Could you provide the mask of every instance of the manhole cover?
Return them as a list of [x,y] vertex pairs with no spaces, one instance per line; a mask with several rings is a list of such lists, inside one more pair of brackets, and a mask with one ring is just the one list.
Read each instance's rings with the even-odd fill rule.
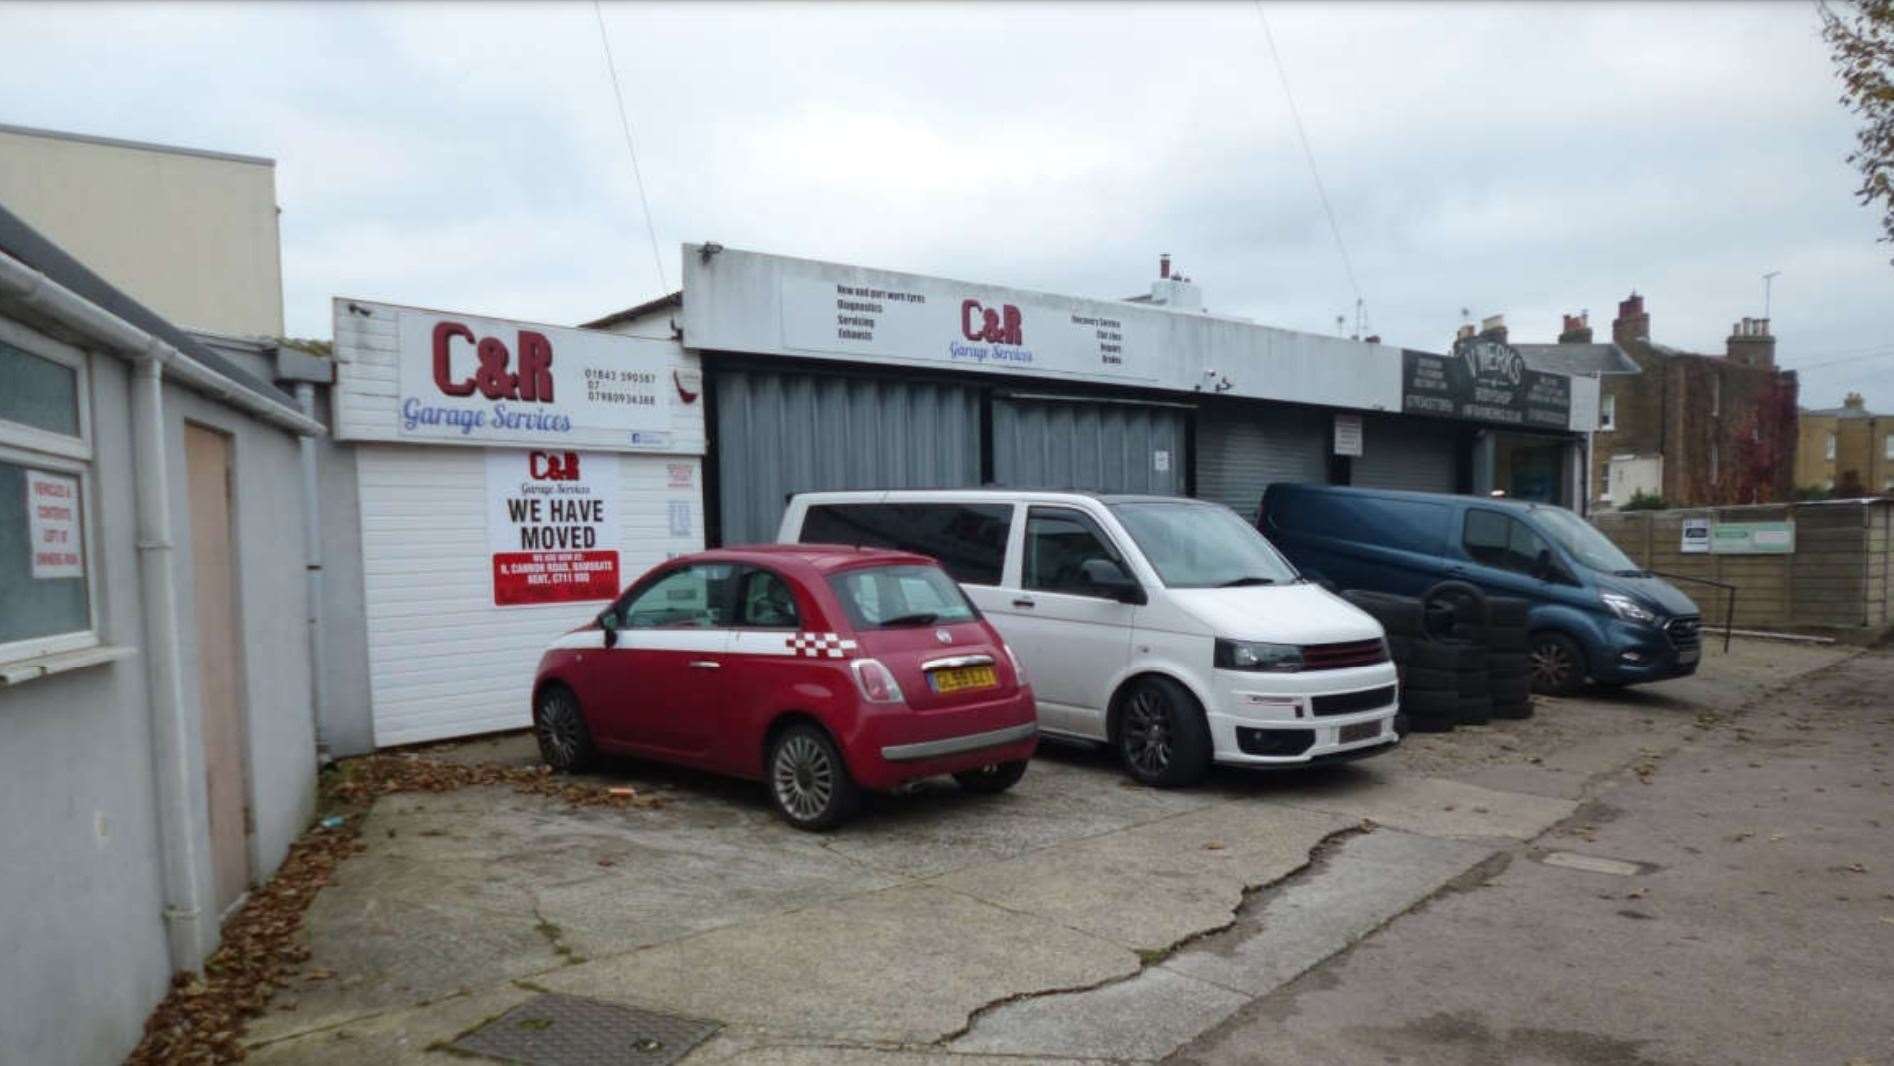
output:
[[579,997],[546,994],[515,1007],[498,1018],[458,1038],[452,1045],[454,1049],[531,1066],[612,1066],[629,1063],[641,1066],[663,1066],[677,1062],[719,1028],[717,1023],[605,1003]]

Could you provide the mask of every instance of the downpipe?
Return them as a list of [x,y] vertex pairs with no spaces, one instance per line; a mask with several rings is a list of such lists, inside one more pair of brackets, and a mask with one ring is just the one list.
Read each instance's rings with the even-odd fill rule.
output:
[[197,842],[204,829],[196,823],[186,702],[183,691],[182,649],[176,624],[178,601],[174,569],[176,556],[167,473],[162,364],[148,356],[135,362],[131,400],[133,439],[136,528],[143,611],[143,633],[153,740],[153,753],[164,900],[163,916],[172,971],[197,972],[203,963],[203,919],[197,879]]
[[[313,732],[319,767],[331,762],[329,745],[322,731],[330,701],[325,667],[327,659],[324,619],[324,566],[319,505],[319,461],[316,438],[303,434],[298,440],[304,525],[308,642],[310,659]],[[295,396],[301,413],[312,421],[316,421],[314,383],[303,381],[295,385]]]

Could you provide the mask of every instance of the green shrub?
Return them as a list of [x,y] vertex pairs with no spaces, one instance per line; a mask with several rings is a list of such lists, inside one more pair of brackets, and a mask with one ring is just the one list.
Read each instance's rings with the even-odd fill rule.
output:
[[1661,496],[1652,494],[1639,490],[1632,495],[1632,498],[1620,508],[1625,511],[1662,510],[1669,506]]

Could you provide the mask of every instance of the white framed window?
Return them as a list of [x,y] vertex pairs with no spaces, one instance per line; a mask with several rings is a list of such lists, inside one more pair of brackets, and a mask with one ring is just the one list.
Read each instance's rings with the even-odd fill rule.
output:
[[1711,379],[1711,412],[1712,416],[1720,414],[1721,398],[1721,377],[1713,375]]
[[1825,443],[1825,459],[1831,463],[1836,459],[1837,449],[1837,435],[1832,432],[1827,435]]
[[1615,395],[1607,395],[1601,398],[1598,431],[1611,431],[1615,429]]
[[94,552],[93,455],[86,353],[0,319],[0,665],[98,645],[98,586]]
[[1712,442],[1709,451],[1709,476],[1712,483],[1718,481],[1720,477],[1719,446],[1716,442]]
[[1894,460],[1894,433],[1884,437],[1884,458]]

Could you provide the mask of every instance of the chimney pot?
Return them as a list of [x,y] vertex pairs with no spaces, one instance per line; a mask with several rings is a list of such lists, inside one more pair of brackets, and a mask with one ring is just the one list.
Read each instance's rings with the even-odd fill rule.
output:
[[1169,253],[1163,253],[1160,257],[1160,279],[1168,279],[1171,275],[1171,257]]

